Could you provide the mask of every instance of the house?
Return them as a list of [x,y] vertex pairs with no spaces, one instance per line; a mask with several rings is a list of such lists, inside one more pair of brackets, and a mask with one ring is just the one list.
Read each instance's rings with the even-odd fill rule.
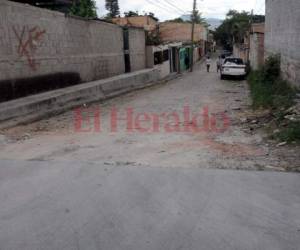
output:
[[[187,22],[183,23],[171,22],[164,22],[159,25],[161,39],[165,42],[179,42],[177,41],[186,42],[190,42],[191,40],[191,36],[192,24]],[[206,41],[208,37],[208,33],[207,29],[204,25],[198,24],[195,25],[194,36],[194,41],[198,42],[199,41],[204,40]]]
[[250,65],[252,69],[257,70],[264,62],[264,41],[265,23],[255,23],[257,24],[252,24],[249,34],[249,57]]
[[249,29],[246,33],[241,43],[235,43],[233,46],[233,53],[234,57],[242,58],[245,63],[249,63],[252,69],[257,70],[264,62],[264,36],[265,24],[263,23],[255,23],[251,25]]
[[[155,68],[159,70],[161,79],[172,73],[177,73],[189,69],[191,62],[191,31],[192,25],[189,23],[180,23],[168,22],[158,23],[156,19],[148,15],[143,16],[123,17],[114,18],[112,22],[124,27],[137,27],[142,28],[146,31],[147,35],[146,60],[146,64],[148,68]],[[208,39],[208,33],[207,28],[199,24],[195,24],[195,30],[194,41],[196,45],[194,51],[194,62],[198,61],[206,52],[206,46]]]
[[[191,61],[191,42],[192,24],[187,22],[183,23],[173,22],[164,22],[159,24],[159,32],[160,38],[163,43],[182,43],[182,47],[178,48],[179,71],[183,71],[188,69],[190,65]],[[208,36],[208,31],[205,26],[200,24],[196,24],[194,32],[194,43],[195,43],[193,55],[194,63],[206,54],[207,50]]]
[[147,60],[146,64],[148,68],[153,68],[158,69],[159,73],[161,79],[166,77],[172,73],[175,73],[180,72],[179,52],[182,46],[182,42],[177,42],[179,43],[160,44],[162,45],[152,46],[147,46],[146,52],[146,56]]
[[300,43],[300,0],[288,0],[284,1],[280,0],[266,0],[266,12],[265,35],[265,57],[266,57],[272,54],[279,54],[281,57],[281,70],[283,78],[291,82],[295,86],[300,87],[300,51],[299,47]]

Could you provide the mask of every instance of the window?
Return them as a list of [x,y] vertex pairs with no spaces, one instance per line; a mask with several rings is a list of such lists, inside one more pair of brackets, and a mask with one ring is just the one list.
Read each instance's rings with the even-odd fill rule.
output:
[[226,58],[224,63],[228,63],[226,62],[233,63],[239,65],[243,65],[243,60],[239,58]]
[[169,60],[169,50],[164,50],[163,53],[163,60],[164,62]]
[[163,53],[160,51],[156,52],[154,54],[154,65],[162,64],[163,62]]

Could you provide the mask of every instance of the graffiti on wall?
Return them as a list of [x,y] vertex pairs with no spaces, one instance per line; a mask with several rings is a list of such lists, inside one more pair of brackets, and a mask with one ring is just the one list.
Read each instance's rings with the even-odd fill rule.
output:
[[17,51],[20,57],[25,57],[27,61],[30,68],[35,71],[37,68],[37,63],[34,57],[39,44],[42,42],[43,36],[46,32],[46,31],[37,26],[30,28],[24,25],[20,33],[17,30],[13,25],[13,30],[18,40],[18,47]]

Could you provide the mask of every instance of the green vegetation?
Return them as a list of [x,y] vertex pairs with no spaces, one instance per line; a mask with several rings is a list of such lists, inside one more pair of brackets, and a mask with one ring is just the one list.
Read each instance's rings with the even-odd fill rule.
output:
[[[197,24],[201,24],[208,25],[205,18],[203,18],[201,13],[197,10],[195,12],[195,23]],[[192,14],[191,16],[191,20],[183,20],[183,19],[179,17],[180,18],[171,19],[173,20],[168,20],[168,22],[183,23],[192,23],[192,21],[191,21],[193,17],[192,18]]]
[[266,61],[265,65],[259,70],[251,72],[248,79],[250,86],[253,103],[253,108],[269,108],[276,109],[277,107],[284,108],[288,108],[293,105],[293,100],[295,96],[295,90],[285,81],[280,78],[280,58],[277,56],[270,56]]
[[250,27],[251,22],[255,23],[264,22],[265,18],[264,16],[260,15],[252,15],[248,12],[242,11],[244,12],[239,12],[235,10],[231,10],[227,13],[226,18],[223,22],[217,29],[214,34],[217,41],[224,46],[225,49],[231,50],[233,46],[233,43],[241,43]]
[[74,1],[72,6],[70,10],[70,13],[74,15],[83,17],[92,18],[97,18],[96,5],[95,1],[93,0],[80,0],[78,1]]
[[297,142],[300,143],[300,122],[290,122],[285,126],[287,127],[282,128],[282,130],[277,134],[276,134],[275,138],[277,138],[282,141],[285,141],[289,143],[293,142]]
[[282,141],[291,142],[296,141],[300,142],[300,121],[293,121],[286,119],[287,111],[290,107],[294,105],[294,101],[296,94],[296,90],[291,87],[287,81],[281,79],[280,74],[280,56],[270,56],[266,61],[264,66],[259,70],[251,72],[248,78],[248,80],[250,87],[253,104],[253,109],[264,108],[272,109],[272,113],[275,119],[274,120],[276,127],[279,128],[279,132],[274,134],[272,138],[278,139]]
[[149,15],[150,16],[155,20],[158,22],[159,20],[160,19],[156,17],[154,13],[150,12],[149,13],[145,13],[145,15]]
[[106,10],[110,11],[109,12],[107,15],[107,19],[115,18],[116,17],[120,15],[120,12],[118,0],[106,0],[105,3]]
[[137,11],[127,11],[129,12],[124,12],[124,16],[127,17],[132,17],[139,16],[139,12]]
[[130,17],[143,16],[149,16],[153,18],[154,20],[159,21],[159,20],[155,15],[154,13],[150,12],[149,13],[145,12],[144,13],[143,15],[140,15],[138,11],[127,11],[129,12],[124,12],[124,16],[126,17]]

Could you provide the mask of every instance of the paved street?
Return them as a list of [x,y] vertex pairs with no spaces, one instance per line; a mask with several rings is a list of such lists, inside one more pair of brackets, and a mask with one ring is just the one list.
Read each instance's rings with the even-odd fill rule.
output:
[[22,249],[26,250],[45,249],[83,249],[87,250],[148,249],[204,249],[246,249],[295,250],[300,248],[300,178],[298,174],[271,172],[260,172],[229,170],[206,170],[200,169],[147,167],[117,166],[106,166],[101,163],[55,162],[39,162],[1,161],[0,180],[1,185],[0,192],[1,207],[0,212],[0,239],[1,249]]
[[[87,132],[78,131],[78,120],[72,111],[32,124],[3,131],[5,136],[0,142],[0,249],[85,249],[140,249],[204,249],[271,249],[300,249],[300,177],[298,173],[286,173],[285,170],[295,170],[300,166],[299,147],[276,147],[276,143],[267,139],[264,131],[260,129],[254,132],[241,121],[251,113],[247,84],[243,81],[220,81],[213,66],[212,73],[205,73],[203,65],[198,65],[193,73],[185,74],[169,82],[113,99],[101,104],[97,103],[82,107],[83,112],[93,109],[90,127],[86,124],[79,129],[92,128]],[[200,116],[196,123],[202,125],[202,131],[185,131],[186,126],[195,125],[195,121],[184,119],[184,107],[189,107],[192,114],[208,110],[209,124],[206,130],[207,116]],[[135,121],[128,132],[128,109],[133,111],[135,118],[139,113],[148,114],[142,117],[138,125]],[[100,110],[99,123],[95,122],[95,111]],[[114,109],[118,110],[115,120]]]

